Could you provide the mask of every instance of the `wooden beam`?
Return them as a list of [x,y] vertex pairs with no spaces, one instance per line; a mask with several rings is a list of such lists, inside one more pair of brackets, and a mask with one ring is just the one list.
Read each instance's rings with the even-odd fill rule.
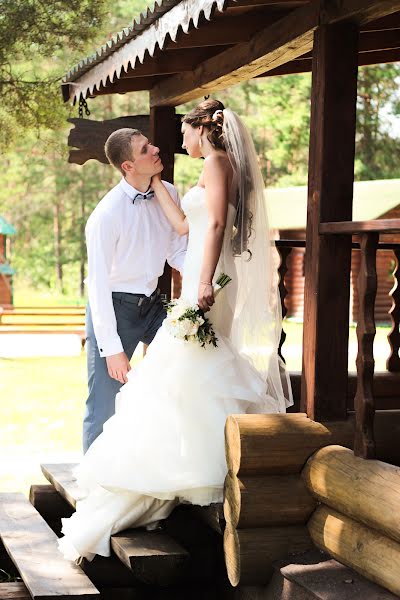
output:
[[323,9],[321,12],[321,24],[333,24],[345,20],[357,22],[360,27],[371,21],[386,17],[396,12],[400,11],[400,0],[343,0],[340,2],[333,2],[330,0],[320,0]]
[[396,29],[400,29],[400,11],[395,13],[390,14],[384,17],[367,23],[363,25],[360,30],[361,32],[368,31],[376,31]]
[[307,221],[305,269],[305,288],[301,408],[311,419],[319,420],[346,419],[346,403],[348,372],[348,345],[351,237],[320,236],[320,221],[351,220],[354,168],[357,84],[357,56],[358,28],[353,22],[319,27],[315,35],[313,58],[313,69]]
[[94,89],[92,96],[98,96],[107,95],[116,93],[120,94],[124,94],[129,92],[150,90],[155,82],[155,78],[149,77],[142,77],[144,78],[130,79],[115,79],[113,83],[109,83],[105,86],[101,86],[100,90]]
[[285,6],[299,6],[307,4],[310,0],[228,0],[226,5],[226,9],[233,9],[239,7],[271,6],[279,8]]
[[358,62],[359,66],[364,66],[380,64],[385,64],[400,61],[400,48],[397,49],[360,53]]
[[300,56],[311,50],[313,41],[313,32],[318,23],[318,7],[314,3],[294,11],[271,25],[266,27],[253,36],[250,42],[239,44],[233,50],[229,49],[206,61],[191,73],[170,77],[158,84],[151,90],[150,99],[150,106],[177,105],[251,78],[255,77],[269,69],[275,68]]
[[364,221],[321,222],[319,228],[319,234],[338,234],[340,235],[345,234],[350,235],[357,234],[361,234],[369,232],[386,233],[400,233],[400,219],[393,218],[395,219],[383,219]]
[[[358,56],[358,66],[366,66],[380,64],[385,64],[400,61],[400,48],[395,49],[365,52],[360,52]],[[312,70],[312,59],[311,58],[305,58],[297,59],[265,73],[257,77],[264,77],[279,76],[291,74],[295,74],[309,72]]]
[[393,30],[366,32],[361,33],[359,43],[359,52],[363,52],[383,50],[396,48],[400,48],[400,30],[393,29]]
[[268,12],[262,9],[260,10],[252,11],[240,16],[230,16],[222,15],[210,21],[205,20],[196,28],[190,29],[188,33],[180,31],[175,41],[169,39],[164,45],[163,50],[170,50],[186,48],[213,47],[236,44],[251,40],[252,36],[261,29],[275,22],[288,13],[288,9],[274,13]]
[[134,69],[129,69],[127,73],[121,73],[120,80],[146,76],[171,74],[176,73],[191,71],[200,63],[217,54],[220,48],[209,48],[186,48],[182,50],[166,50],[161,52],[152,58],[145,59],[144,64],[137,64]]
[[262,74],[258,76],[258,78],[276,76],[302,73],[306,72],[310,72],[312,68],[312,58],[307,58],[305,59],[297,59],[295,60],[280,66],[272,70]]
[[237,45],[234,50],[229,49],[206,61],[192,72],[170,77],[156,84],[150,94],[151,105],[177,105],[255,77],[291,61],[312,50],[313,32],[320,23],[326,24],[352,20],[364,25],[370,21],[385,17],[400,10],[400,0],[344,0],[339,4],[323,0],[321,10],[318,2],[312,2],[295,10],[275,23],[264,28],[253,36],[251,40]]

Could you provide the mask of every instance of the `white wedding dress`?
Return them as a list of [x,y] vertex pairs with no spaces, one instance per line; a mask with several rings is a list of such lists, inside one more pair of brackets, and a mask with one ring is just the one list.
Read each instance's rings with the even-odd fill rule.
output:
[[[116,414],[108,420],[101,435],[95,440],[76,471],[78,484],[88,493],[77,505],[77,511],[71,518],[63,520],[63,537],[58,544],[65,556],[73,560],[80,556],[92,558],[94,554],[110,555],[110,535],[131,526],[148,526],[168,516],[179,501],[202,505],[222,501],[226,466],[224,446],[224,425],[228,415],[249,412],[285,412],[285,404],[267,395],[265,381],[246,358],[238,353],[229,339],[233,311],[224,299],[226,287],[219,294],[208,316],[214,327],[218,340],[216,348],[210,345],[203,349],[199,344],[171,337],[164,325],[160,328],[141,363],[128,374],[129,380],[117,395]],[[189,243],[184,267],[182,297],[196,305],[208,220],[204,188],[196,186],[184,196],[182,206],[189,223]],[[216,269],[216,276],[223,272],[231,276],[230,295],[237,284],[231,246],[231,236],[236,209],[229,203],[227,227],[220,260]]]

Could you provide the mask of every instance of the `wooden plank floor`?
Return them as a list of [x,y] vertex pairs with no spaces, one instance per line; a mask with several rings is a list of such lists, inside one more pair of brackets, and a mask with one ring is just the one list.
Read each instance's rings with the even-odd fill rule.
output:
[[16,566],[33,600],[89,600],[96,596],[100,598],[100,593],[77,565],[64,559],[58,550],[57,544],[58,538],[27,499],[20,493],[1,493],[0,498],[0,536],[5,548]]

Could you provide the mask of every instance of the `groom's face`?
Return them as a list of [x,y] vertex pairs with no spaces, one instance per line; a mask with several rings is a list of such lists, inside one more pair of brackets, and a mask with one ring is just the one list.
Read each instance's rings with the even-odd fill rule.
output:
[[143,135],[137,135],[132,137],[131,146],[132,144],[132,161],[125,161],[130,164],[132,174],[150,177],[162,171],[163,169],[163,164],[159,156],[159,148],[150,143],[148,139]]

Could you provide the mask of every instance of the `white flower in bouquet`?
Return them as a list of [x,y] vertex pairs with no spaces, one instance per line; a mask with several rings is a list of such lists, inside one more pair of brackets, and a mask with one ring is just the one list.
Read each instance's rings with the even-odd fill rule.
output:
[[[203,348],[208,344],[212,344],[215,348],[217,345],[217,339],[211,323],[198,306],[189,304],[183,299],[179,299],[171,302],[167,305],[167,316],[165,323],[168,332],[174,337],[188,341],[194,341],[199,343]],[[217,279],[214,289],[215,295],[232,280],[230,277],[222,273]]]

